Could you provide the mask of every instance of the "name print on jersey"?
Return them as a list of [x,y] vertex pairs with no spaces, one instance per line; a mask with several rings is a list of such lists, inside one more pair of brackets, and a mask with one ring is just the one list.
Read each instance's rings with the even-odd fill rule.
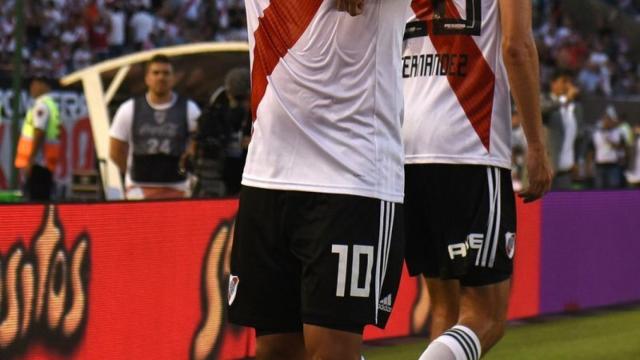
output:
[[403,78],[432,76],[450,76],[465,77],[467,74],[468,54],[435,54],[423,54],[403,57],[403,70],[402,72]]

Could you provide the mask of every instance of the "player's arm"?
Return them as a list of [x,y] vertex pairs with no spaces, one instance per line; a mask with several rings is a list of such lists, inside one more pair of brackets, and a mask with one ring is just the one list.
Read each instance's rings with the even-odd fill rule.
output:
[[347,12],[352,16],[356,16],[362,14],[364,6],[364,0],[336,0],[336,6],[338,11],[342,11]]
[[513,98],[522,117],[522,124],[528,144],[527,166],[530,185],[519,194],[527,202],[537,200],[549,190],[552,178],[552,172],[544,143],[540,103],[539,70],[538,54],[532,32],[532,9],[531,0],[499,0],[503,35],[502,48],[505,65],[507,70]]
[[28,176],[30,174],[36,158],[44,144],[46,135],[45,130],[50,119],[50,115],[48,107],[42,102],[36,102],[33,121],[34,131],[32,141],[32,148],[25,171]]
[[32,168],[35,163],[35,159],[38,153],[40,148],[42,147],[45,140],[45,131],[39,128],[34,128],[32,143],[32,150],[30,154],[26,168],[26,175],[30,175]]
[[188,141],[186,146],[185,151],[181,156],[179,162],[179,167],[180,171],[184,172],[188,168],[187,163],[195,157],[197,148],[197,140],[198,122],[202,114],[202,112],[194,101],[188,100],[187,111],[188,133],[189,131]]
[[123,175],[126,171],[127,165],[128,143],[111,137],[110,139],[109,156],[112,161],[116,164],[119,169]]
[[122,174],[126,173],[129,150],[129,142],[126,140],[129,139],[133,118],[134,108],[134,104],[133,100],[129,100],[121,105],[114,117],[110,129],[109,157],[116,165]]

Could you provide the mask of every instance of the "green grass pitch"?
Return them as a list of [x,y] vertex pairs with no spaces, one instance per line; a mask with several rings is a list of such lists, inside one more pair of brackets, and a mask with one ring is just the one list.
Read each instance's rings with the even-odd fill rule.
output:
[[[504,338],[482,359],[491,360],[628,360],[640,360],[640,306],[636,306],[563,316],[549,317],[542,319],[511,323]],[[366,345],[364,355],[367,360],[416,360],[426,346],[426,340],[413,338],[404,340],[386,341]]]

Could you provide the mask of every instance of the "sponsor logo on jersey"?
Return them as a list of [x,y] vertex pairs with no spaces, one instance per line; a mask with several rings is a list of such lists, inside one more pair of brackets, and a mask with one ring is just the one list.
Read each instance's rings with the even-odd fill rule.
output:
[[428,54],[412,55],[403,57],[402,73],[404,78],[435,76],[445,76],[466,77],[468,70],[468,54],[439,54]]
[[515,247],[516,235],[515,233],[507,232],[505,235],[505,250],[507,255],[509,259],[513,259],[515,252]]
[[393,300],[392,298],[392,294],[388,294],[388,295],[379,301],[378,308],[379,309],[386,312],[391,313],[392,309]]
[[165,123],[167,116],[167,112],[165,111],[155,111],[154,114],[154,119],[157,124],[161,124]]
[[470,249],[478,250],[481,249],[484,241],[484,234],[469,234],[464,242],[450,245],[448,247],[449,256],[453,260],[457,257],[466,258],[468,254]]
[[234,275],[230,275],[229,281],[228,298],[228,302],[230,306],[232,305],[236,297],[238,285],[239,283],[239,277]]

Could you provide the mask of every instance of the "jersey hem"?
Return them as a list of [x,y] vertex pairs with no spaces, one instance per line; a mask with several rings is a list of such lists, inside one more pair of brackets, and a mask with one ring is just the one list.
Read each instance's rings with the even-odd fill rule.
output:
[[503,168],[509,170],[511,169],[511,164],[509,161],[481,158],[472,158],[464,157],[466,158],[442,156],[411,156],[407,155],[405,158],[405,165],[416,164],[450,164],[473,165],[478,165],[493,166]]
[[248,178],[244,176],[242,181],[242,185],[247,186],[262,188],[273,190],[298,191],[322,193],[350,195],[379,199],[385,201],[402,204],[404,199],[404,194],[376,192],[360,188],[352,188],[324,185],[313,185],[285,182],[278,182],[261,180]]

